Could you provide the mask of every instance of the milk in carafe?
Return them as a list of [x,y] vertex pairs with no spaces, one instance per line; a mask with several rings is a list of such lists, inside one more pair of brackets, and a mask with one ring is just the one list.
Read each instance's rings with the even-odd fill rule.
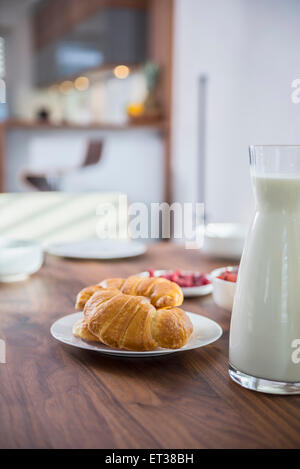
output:
[[232,367],[242,373],[261,379],[291,383],[300,383],[300,363],[293,359],[296,355],[297,339],[300,339],[300,174],[260,174],[254,171],[252,177],[256,206],[256,213],[247,238],[240,266],[237,286],[232,315],[230,335],[230,363]]

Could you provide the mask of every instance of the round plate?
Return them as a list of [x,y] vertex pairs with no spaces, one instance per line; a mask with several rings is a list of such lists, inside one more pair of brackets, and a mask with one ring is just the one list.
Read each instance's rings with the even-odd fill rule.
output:
[[146,252],[146,245],[138,241],[122,240],[110,240],[92,239],[90,240],[78,241],[74,242],[55,244],[46,247],[46,252],[53,255],[64,257],[83,259],[101,260],[110,259],[116,259],[132,257],[140,255]]
[[[181,289],[185,298],[200,296],[203,296],[211,293],[213,289],[213,287],[211,283],[206,285],[201,286],[189,287],[181,287]],[[154,276],[156,277],[173,272],[172,270],[155,270],[154,272]],[[150,274],[146,271],[138,274],[137,275],[144,277],[148,277]],[[182,273],[184,274],[191,273],[191,272],[183,270]],[[205,274],[208,279],[211,280],[211,278],[209,274]],[[198,272],[192,272],[193,273],[200,273]]]
[[165,349],[161,348],[151,351],[141,351],[137,352],[133,351],[114,349],[103,344],[95,342],[88,342],[74,336],[72,330],[73,324],[83,316],[81,312],[68,315],[63,317],[58,320],[52,325],[50,330],[53,337],[59,341],[78,348],[90,350],[110,355],[125,357],[147,357],[164,355],[193,349],[205,346],[215,341],[221,337],[222,333],[222,328],[215,322],[203,316],[188,312],[187,313],[193,324],[194,330],[191,337],[186,345],[179,349]]

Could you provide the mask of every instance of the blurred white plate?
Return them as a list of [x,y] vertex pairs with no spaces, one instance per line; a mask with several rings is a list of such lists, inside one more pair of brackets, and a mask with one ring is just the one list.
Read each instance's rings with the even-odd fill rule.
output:
[[109,355],[124,357],[146,357],[157,356],[190,350],[205,346],[219,339],[223,332],[221,327],[216,322],[198,314],[187,312],[188,315],[193,324],[194,330],[191,337],[186,345],[179,349],[165,349],[161,348],[151,351],[138,352],[125,350],[114,349],[103,344],[95,342],[88,342],[74,336],[72,332],[73,325],[82,317],[82,313],[80,312],[69,315],[63,317],[54,323],[51,327],[50,331],[52,336],[59,341],[75,347],[94,351]]
[[83,259],[103,260],[106,259],[115,259],[132,257],[140,255],[146,252],[146,245],[138,241],[122,240],[110,240],[92,239],[90,240],[86,240],[67,243],[63,243],[50,245],[45,248],[48,253],[56,256]]
[[[202,296],[206,295],[211,293],[213,289],[212,284],[207,284],[207,285],[191,287],[181,287],[181,289],[185,298],[191,297]],[[154,272],[154,276],[156,277],[173,272],[173,270],[155,270]],[[144,277],[148,277],[149,273],[146,271],[138,274],[137,275]],[[183,270],[182,272],[183,274],[194,273],[199,273],[201,272],[197,272],[187,271]],[[211,280],[210,276],[209,274],[205,274],[208,279]]]

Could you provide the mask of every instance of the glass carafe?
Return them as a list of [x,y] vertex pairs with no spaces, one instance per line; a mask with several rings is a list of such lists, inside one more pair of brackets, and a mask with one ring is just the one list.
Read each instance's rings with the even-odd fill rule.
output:
[[255,215],[246,240],[240,266],[230,328],[229,372],[232,379],[248,389],[264,392],[282,394],[291,394],[300,393],[300,146],[268,146],[250,146],[250,167],[255,199]]

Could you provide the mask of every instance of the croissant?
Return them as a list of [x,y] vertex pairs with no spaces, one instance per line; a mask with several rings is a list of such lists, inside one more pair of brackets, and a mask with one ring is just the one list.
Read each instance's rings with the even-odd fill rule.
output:
[[102,288],[113,288],[119,290],[124,293],[130,295],[147,297],[155,308],[175,307],[181,305],[183,301],[183,294],[179,285],[164,278],[150,277],[131,276],[126,279],[120,278],[112,278],[104,280],[100,284],[87,287],[80,291],[77,296],[76,305],[76,309],[83,309],[86,302],[96,291]]
[[97,291],[99,291],[102,287],[99,286],[99,284],[97,285],[93,285],[86,287],[79,292],[76,299],[76,303],[75,308],[79,310],[83,310],[84,307],[89,298]]
[[75,336],[88,341],[99,341],[98,337],[91,333],[88,328],[88,325],[84,318],[79,320],[74,324],[73,329],[72,331]]
[[146,297],[127,295],[116,289],[108,288],[101,288],[88,300],[84,308],[84,319],[75,324],[73,334],[86,340],[97,340],[111,347],[138,351],[152,350],[159,347],[176,349],[182,347],[189,339],[193,330],[192,324],[185,312],[178,308],[156,309]]

